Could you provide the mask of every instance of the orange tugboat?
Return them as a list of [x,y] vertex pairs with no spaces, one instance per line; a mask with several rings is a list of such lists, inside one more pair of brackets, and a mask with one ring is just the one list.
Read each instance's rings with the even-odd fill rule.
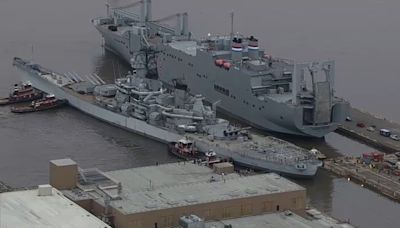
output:
[[1,98],[0,101],[0,106],[18,103],[26,102],[35,100],[40,99],[43,97],[43,93],[37,90],[32,87],[31,83],[27,82],[28,83],[22,83],[21,85],[15,84],[14,87],[13,92],[11,92],[7,98]]
[[58,99],[53,95],[46,95],[44,98],[36,101],[32,101],[31,105],[25,106],[13,107],[11,108],[11,112],[16,113],[24,113],[40,111],[56,108],[61,106],[67,103],[67,100],[63,99]]

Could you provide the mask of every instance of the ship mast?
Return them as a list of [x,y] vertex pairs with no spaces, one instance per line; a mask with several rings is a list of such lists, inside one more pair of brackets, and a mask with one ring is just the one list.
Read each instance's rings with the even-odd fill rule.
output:
[[230,38],[231,42],[234,36],[234,12],[233,10],[230,14],[231,21],[231,25],[230,30],[231,28],[230,33]]
[[110,16],[110,4],[108,0],[106,0],[105,4],[106,6],[106,14],[109,19]]

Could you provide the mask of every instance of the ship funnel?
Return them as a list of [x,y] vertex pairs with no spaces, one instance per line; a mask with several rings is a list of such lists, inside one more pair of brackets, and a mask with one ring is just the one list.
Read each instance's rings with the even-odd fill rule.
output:
[[142,0],[141,9],[141,16],[140,14],[141,18],[141,22],[143,22],[143,24],[146,20],[147,13],[145,12],[147,12],[146,5],[147,7],[147,2],[146,0]]
[[151,15],[151,0],[142,0],[141,3],[142,3],[141,6],[141,21],[144,23],[150,21],[152,16]]
[[151,1],[153,0],[146,0],[144,1],[148,3],[147,4],[146,11],[147,9],[146,16],[146,21],[151,21],[152,19],[152,3]]
[[180,13],[176,15],[177,22],[176,24],[176,28],[175,32],[177,36],[181,35],[182,29],[182,13],[181,15]]
[[234,37],[232,41],[232,61],[235,62],[241,62],[242,60],[242,53],[243,49],[242,44],[242,39],[240,38]]
[[259,59],[259,52],[258,39],[254,38],[254,36],[251,36],[248,41],[248,54],[249,58],[253,60],[258,59]]
[[188,20],[188,13],[183,13],[182,18],[182,35],[187,36],[189,35]]

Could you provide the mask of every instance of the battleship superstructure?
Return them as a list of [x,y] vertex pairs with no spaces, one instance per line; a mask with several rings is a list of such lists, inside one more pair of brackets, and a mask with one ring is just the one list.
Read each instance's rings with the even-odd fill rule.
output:
[[[186,86],[188,91],[193,94],[203,94],[210,103],[221,101],[218,106],[221,110],[258,128],[278,132],[304,136],[321,137],[335,130],[345,119],[348,113],[349,103],[335,96],[334,88],[335,68],[335,61],[327,61],[307,63],[296,63],[290,60],[278,58],[269,55],[259,48],[258,39],[253,36],[246,37],[232,32],[229,36],[209,36],[204,39],[198,40],[193,39],[188,26],[188,17],[186,13],[176,15],[159,20],[153,20],[151,16],[151,1],[143,0],[129,6],[142,5],[140,16],[127,9],[121,8],[108,9],[108,17],[94,19],[93,22],[104,38],[106,48],[113,51],[130,63],[138,61],[146,62],[149,73],[148,77],[158,78],[167,85],[173,86],[177,83]],[[161,23],[166,19],[176,18],[176,26],[172,27]]]
[[129,74],[124,78],[116,79],[115,84],[106,84],[96,75],[80,76],[74,73],[60,74],[28,61],[18,58],[14,58],[13,64],[21,71],[23,80],[31,82],[34,87],[50,94],[54,94],[59,99],[66,99],[70,105],[94,117],[130,131],[167,143],[176,142],[183,137],[191,137],[202,150],[207,151],[211,149],[246,167],[266,171],[271,171],[291,176],[309,178],[315,176],[318,168],[321,164],[309,151],[284,141],[280,141],[272,137],[265,137],[258,135],[245,133],[243,128],[234,127],[227,120],[216,118],[215,104],[211,107],[203,104],[203,97],[199,95],[192,96],[187,93],[182,85],[177,84],[174,90],[166,91],[160,81],[146,78],[147,71],[143,63],[135,62],[136,72]]

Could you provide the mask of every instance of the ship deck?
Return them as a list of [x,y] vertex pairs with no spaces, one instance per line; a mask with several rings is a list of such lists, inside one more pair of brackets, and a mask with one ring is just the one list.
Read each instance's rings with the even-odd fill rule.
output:
[[[280,140],[270,137],[265,137],[258,135],[252,134],[252,140],[248,141],[232,140],[233,141],[225,140],[219,140],[217,139],[213,141],[208,140],[206,136],[199,135],[195,134],[189,134],[188,136],[196,141],[206,143],[213,146],[228,149],[242,155],[251,157],[252,158],[260,160],[267,160],[281,162],[291,162],[305,159],[311,155],[304,149],[291,144],[284,141]],[[218,151],[215,152],[218,154]]]
[[94,104],[96,103],[96,100],[94,95],[87,94],[83,94],[79,93],[68,87],[68,85],[66,86],[64,86],[63,89],[70,94],[71,94],[79,98],[80,99],[81,99]]

